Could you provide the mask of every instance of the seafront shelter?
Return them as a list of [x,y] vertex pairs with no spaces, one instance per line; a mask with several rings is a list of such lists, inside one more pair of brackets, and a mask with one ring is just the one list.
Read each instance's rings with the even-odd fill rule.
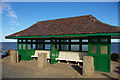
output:
[[57,62],[62,60],[69,61],[74,61],[78,63],[83,61],[83,56],[93,56],[94,58],[94,62],[95,70],[99,71],[110,72],[111,68],[111,39],[114,38],[118,38],[118,35],[120,35],[120,28],[116,26],[109,25],[101,22],[91,15],[84,15],[86,16],[81,16],[73,17],[58,19],[42,21],[38,22],[34,24],[30,27],[26,29],[16,33],[9,35],[4,38],[9,39],[17,39],[18,43],[18,48],[17,46],[19,57],[20,55],[21,60],[30,60],[39,55],[36,54],[41,53],[47,53],[47,57],[50,61],[51,64],[57,63]]

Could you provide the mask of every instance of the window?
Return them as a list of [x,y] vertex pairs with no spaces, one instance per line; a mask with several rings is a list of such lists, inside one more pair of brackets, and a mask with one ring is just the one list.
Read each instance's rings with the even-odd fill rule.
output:
[[52,42],[55,42],[55,39],[53,39]]
[[59,42],[59,40],[56,41]]
[[50,40],[45,40],[45,42],[50,42]]
[[31,42],[31,40],[28,40],[28,42]]
[[36,42],[36,40],[33,40],[33,42]]
[[45,48],[46,50],[50,50],[50,44],[45,44]]
[[19,44],[19,49],[21,49],[21,44]]
[[62,42],[69,42],[69,40],[67,39],[63,40],[60,41]]
[[26,42],[26,40],[23,40],[23,42]]
[[82,39],[82,42],[88,42],[88,39]]
[[97,46],[91,46],[91,53],[97,53]]
[[80,45],[78,44],[71,44],[71,51],[80,51]]
[[82,45],[82,51],[88,51],[88,45]]
[[22,40],[19,40],[19,42],[22,42]]
[[101,42],[108,42],[108,39],[106,38],[101,38]]
[[57,44],[57,50],[59,50],[59,44]]
[[36,44],[33,44],[33,49],[36,49]]
[[97,42],[97,38],[93,38],[92,37],[91,42]]
[[41,42],[42,44],[43,40],[37,40],[37,42]]
[[25,44],[23,44],[23,49],[25,49]]
[[38,49],[42,50],[43,48],[43,44],[37,44],[37,49]]
[[69,45],[67,44],[61,44],[61,50],[68,51],[69,49]]
[[28,44],[27,47],[27,49],[31,49],[31,44]]
[[71,42],[79,42],[79,39],[71,39]]
[[107,54],[108,52],[108,46],[101,46],[101,54]]

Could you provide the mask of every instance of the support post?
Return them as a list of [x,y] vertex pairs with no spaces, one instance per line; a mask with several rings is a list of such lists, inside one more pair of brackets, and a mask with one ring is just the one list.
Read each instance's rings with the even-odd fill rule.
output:
[[19,58],[18,57],[18,51],[14,50],[10,50],[10,60],[12,64],[18,63]]
[[38,53],[38,66],[39,68],[43,68],[47,67],[47,53]]
[[83,76],[92,76],[94,73],[94,58],[91,56],[84,56],[83,59]]

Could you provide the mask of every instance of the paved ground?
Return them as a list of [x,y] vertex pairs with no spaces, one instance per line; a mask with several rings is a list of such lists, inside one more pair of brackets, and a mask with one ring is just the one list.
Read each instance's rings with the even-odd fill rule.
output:
[[69,63],[71,64],[63,63],[58,63],[51,65],[48,63],[48,67],[47,67],[43,69],[39,69],[41,68],[37,67],[37,60],[22,61],[16,64],[11,64],[10,62],[10,58],[9,56],[3,59],[2,60],[2,77],[5,78],[75,78],[73,79],[78,78],[110,78],[108,79],[114,78],[118,78],[118,76],[120,73],[120,71],[118,71],[118,63],[114,62],[112,62],[112,71],[111,73],[107,73],[103,72],[95,71],[95,74],[93,76],[87,77],[81,75],[82,71],[82,66],[79,66],[76,64]]

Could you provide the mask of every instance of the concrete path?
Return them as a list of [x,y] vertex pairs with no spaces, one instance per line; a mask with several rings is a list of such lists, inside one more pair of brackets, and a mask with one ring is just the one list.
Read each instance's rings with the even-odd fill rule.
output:
[[9,56],[5,58],[2,61],[2,77],[5,78],[75,78],[73,79],[80,78],[111,78],[109,79],[114,78],[118,78],[119,73],[120,74],[119,72],[114,72],[119,70],[117,69],[118,63],[111,63],[115,65],[112,66],[113,71],[111,73],[107,73],[103,72],[95,71],[95,75],[94,75],[90,77],[86,77],[81,75],[82,73],[82,67],[75,64],[58,63],[51,65],[48,63],[48,67],[43,69],[41,69],[38,67],[37,66],[37,60],[22,61],[16,64],[11,64],[10,62],[10,58]]

